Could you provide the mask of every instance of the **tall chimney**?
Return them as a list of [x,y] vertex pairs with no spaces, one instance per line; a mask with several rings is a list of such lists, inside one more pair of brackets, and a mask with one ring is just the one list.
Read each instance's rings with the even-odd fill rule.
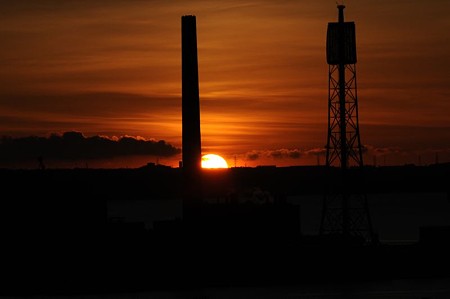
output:
[[196,17],[192,15],[182,16],[182,159],[184,172],[197,172],[201,167],[201,145],[200,122],[199,87],[197,48],[196,25]]
[[201,143],[200,120],[199,88],[196,25],[196,17],[192,15],[186,15],[182,17],[182,167],[184,182],[184,197],[192,199],[200,199],[201,179]]

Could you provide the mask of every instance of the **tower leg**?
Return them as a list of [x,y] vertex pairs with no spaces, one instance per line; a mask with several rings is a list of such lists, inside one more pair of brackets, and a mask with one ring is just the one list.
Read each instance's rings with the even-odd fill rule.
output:
[[327,185],[323,201],[323,206],[320,230],[321,235],[331,234],[341,236],[344,241],[374,242],[371,218],[369,212],[367,197],[364,191],[363,162],[359,130],[357,90],[356,81],[356,66],[352,64],[329,65],[328,127],[328,133],[326,151]]

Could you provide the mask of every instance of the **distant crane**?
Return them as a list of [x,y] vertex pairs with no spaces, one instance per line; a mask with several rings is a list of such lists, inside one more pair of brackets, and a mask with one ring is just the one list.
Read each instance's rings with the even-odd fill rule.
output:
[[[327,62],[329,66],[328,120],[328,133],[326,149],[326,165],[329,171],[327,189],[324,198],[320,234],[333,234],[340,235],[349,241],[353,237],[361,237],[368,242],[375,241],[368,207],[367,196],[362,188],[363,184],[362,175],[356,174],[354,170],[362,171],[363,165],[362,145],[360,140],[356,74],[356,47],[355,22],[344,22],[344,4],[338,4],[338,22],[328,23],[327,40]],[[338,175],[334,172],[333,166],[337,167]]]

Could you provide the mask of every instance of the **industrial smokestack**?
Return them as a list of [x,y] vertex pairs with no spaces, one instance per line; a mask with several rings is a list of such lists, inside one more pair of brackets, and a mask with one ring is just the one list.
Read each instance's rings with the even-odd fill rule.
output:
[[182,16],[182,161],[183,183],[183,197],[185,200],[183,205],[184,215],[190,215],[189,210],[191,206],[202,201],[202,184],[201,161],[201,144],[200,121],[199,87],[198,70],[197,44],[196,29],[196,17],[192,15]]
[[199,171],[201,167],[201,145],[200,122],[199,86],[196,27],[196,17],[192,15],[182,16],[182,164],[184,173],[195,173]]

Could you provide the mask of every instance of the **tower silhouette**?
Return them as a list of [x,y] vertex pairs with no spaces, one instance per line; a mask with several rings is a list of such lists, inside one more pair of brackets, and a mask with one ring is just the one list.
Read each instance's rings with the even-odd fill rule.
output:
[[184,182],[184,198],[199,198],[200,194],[199,190],[201,183],[201,144],[200,121],[199,87],[198,68],[197,40],[196,31],[196,17],[192,15],[182,16],[182,167]]
[[329,70],[328,117],[328,133],[326,149],[326,165],[328,169],[328,179],[326,193],[324,197],[320,234],[337,234],[349,240],[353,237],[362,237],[367,241],[373,241],[373,233],[366,195],[364,191],[364,184],[362,176],[363,160],[359,129],[356,72],[356,47],[355,22],[344,22],[344,5],[338,5],[338,22],[328,23],[326,52]]
[[191,15],[182,16],[182,154],[183,168],[188,171],[195,171],[201,167],[201,145],[200,122],[199,86],[196,27],[196,17]]

